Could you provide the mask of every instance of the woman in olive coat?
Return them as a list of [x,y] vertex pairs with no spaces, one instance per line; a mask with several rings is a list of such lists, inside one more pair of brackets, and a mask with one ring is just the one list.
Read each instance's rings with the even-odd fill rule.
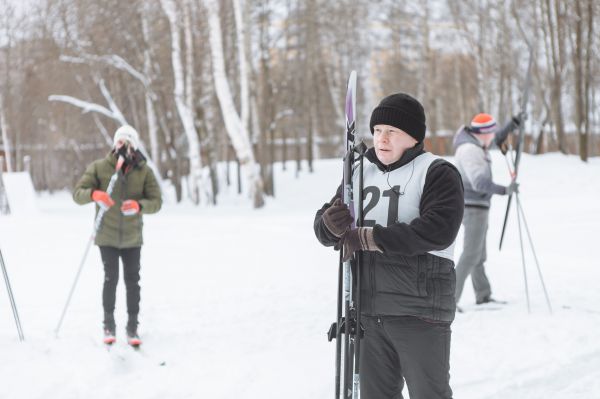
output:
[[[142,244],[143,214],[158,213],[162,204],[161,192],[155,176],[138,148],[139,144],[139,135],[133,127],[124,125],[115,132],[113,149],[105,158],[97,160],[90,164],[76,186],[73,195],[74,200],[79,204],[86,204],[92,201],[96,202],[96,213],[102,208],[106,210],[95,239],[95,244],[99,246],[105,273],[103,289],[104,324],[104,343],[111,344],[116,340],[115,335],[116,326],[114,316],[116,289],[119,276],[119,257],[122,261],[127,297],[128,322],[126,330],[129,344],[136,346],[141,344],[137,331],[140,296],[140,257]],[[118,177],[111,193],[106,193],[111,177],[118,172]]]

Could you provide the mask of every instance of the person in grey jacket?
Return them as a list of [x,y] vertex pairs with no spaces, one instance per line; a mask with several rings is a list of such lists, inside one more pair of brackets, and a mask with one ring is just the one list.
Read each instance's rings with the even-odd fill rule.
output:
[[465,209],[462,223],[464,227],[464,242],[463,251],[456,267],[456,303],[460,300],[466,278],[471,275],[476,298],[476,304],[482,304],[492,302],[497,302],[492,296],[491,286],[485,272],[484,264],[486,260],[486,238],[488,227],[490,200],[493,195],[509,195],[518,191],[518,184],[514,180],[507,186],[499,185],[493,182],[489,149],[493,144],[502,148],[509,134],[518,127],[524,118],[523,114],[513,118],[503,128],[499,129],[492,115],[481,113],[476,115],[468,126],[462,126],[457,132],[453,143],[455,151],[455,163],[462,177],[465,193]]
[[[455,315],[455,277],[453,257],[454,242],[459,230],[464,207],[463,189],[460,174],[452,164],[424,150],[423,145],[426,130],[424,109],[417,100],[404,93],[397,93],[384,98],[371,114],[370,125],[374,146],[366,151],[364,163],[364,227],[351,229],[352,215],[347,206],[341,202],[341,185],[333,198],[316,213],[314,227],[317,238],[325,246],[343,247],[344,258],[350,259],[357,250],[361,252],[361,322],[365,330],[360,349],[360,398],[365,399],[401,399],[405,381],[412,399],[449,399],[453,396],[449,381],[451,325]],[[358,201],[354,200],[354,215],[358,214]],[[353,178],[356,189],[359,172],[355,172]]]

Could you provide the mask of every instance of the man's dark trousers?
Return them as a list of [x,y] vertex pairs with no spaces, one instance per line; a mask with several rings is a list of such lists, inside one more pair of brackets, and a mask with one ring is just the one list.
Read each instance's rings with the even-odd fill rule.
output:
[[362,320],[365,330],[365,335],[361,342],[360,373],[360,383],[361,399],[403,399],[402,392],[405,379],[411,399],[452,399],[452,391],[449,384],[449,363],[451,332],[450,322],[431,322],[410,316],[363,316]]

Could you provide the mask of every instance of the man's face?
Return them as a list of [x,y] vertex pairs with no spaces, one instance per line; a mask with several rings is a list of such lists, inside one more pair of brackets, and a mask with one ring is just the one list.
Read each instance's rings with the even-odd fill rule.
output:
[[412,148],[418,141],[402,130],[393,126],[387,125],[374,125],[374,145],[376,154],[379,160],[385,165],[389,165],[399,160],[406,149]]
[[494,139],[495,133],[486,133],[482,134],[475,134],[475,136],[485,148],[489,148],[493,139]]

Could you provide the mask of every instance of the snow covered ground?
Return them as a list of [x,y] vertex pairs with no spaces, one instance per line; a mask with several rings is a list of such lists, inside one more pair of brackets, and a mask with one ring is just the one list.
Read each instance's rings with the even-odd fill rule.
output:
[[[99,398],[332,398],[335,345],[326,341],[326,332],[336,313],[337,254],[319,245],[312,232],[313,214],[331,195],[340,178],[341,162],[332,160],[316,162],[314,174],[303,173],[297,180],[291,163],[287,171],[277,170],[277,195],[263,210],[250,210],[245,200],[230,195],[218,208],[166,205],[159,214],[145,217],[145,244],[142,254],[142,306],[140,332],[145,344],[139,353],[124,344],[124,285],[120,282],[117,303],[118,342],[109,354],[101,343],[101,287],[103,275],[97,247],[92,248],[58,339],[53,334],[91,230],[93,206],[75,206],[67,192],[37,197],[40,212],[31,216],[0,216],[0,246],[7,266],[27,341],[19,343],[5,288],[0,288],[0,399]],[[451,381],[455,398],[542,398],[549,399],[600,398],[600,262],[595,251],[600,223],[600,158],[584,164],[575,157],[549,154],[535,157],[525,155],[522,161],[521,198],[552,304],[553,314],[549,314],[531,252],[526,247],[531,314],[527,310],[515,212],[511,216],[503,252],[497,250],[506,199],[495,197],[491,213],[487,269],[496,297],[509,302],[501,310],[477,311],[468,281],[461,304],[468,311],[457,316],[452,328]],[[506,166],[499,153],[494,153],[496,181],[507,183]],[[459,235],[457,255],[463,246]]]

